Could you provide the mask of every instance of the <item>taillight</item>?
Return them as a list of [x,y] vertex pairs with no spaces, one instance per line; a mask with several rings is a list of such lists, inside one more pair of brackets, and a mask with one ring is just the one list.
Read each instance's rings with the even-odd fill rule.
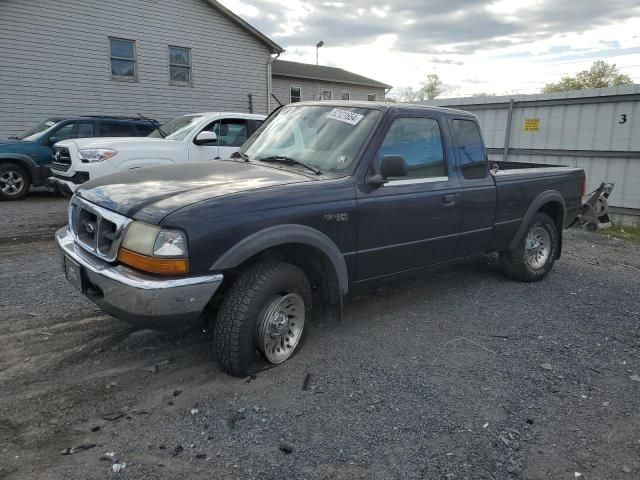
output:
[[582,191],[581,196],[585,196],[586,192],[586,174],[583,178],[582,183]]

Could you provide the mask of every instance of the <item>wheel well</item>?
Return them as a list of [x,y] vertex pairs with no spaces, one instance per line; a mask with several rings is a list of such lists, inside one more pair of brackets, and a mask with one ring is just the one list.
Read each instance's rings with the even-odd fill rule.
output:
[[338,303],[340,299],[340,287],[337,273],[330,259],[320,249],[304,244],[290,243],[271,247],[252,256],[233,269],[233,272],[225,273],[225,281],[227,277],[233,282],[237,274],[256,262],[264,260],[277,260],[287,262],[297,266],[303,271],[309,280],[313,289],[317,289],[321,294],[324,301],[333,304]]
[[549,202],[542,206],[539,211],[548,215],[554,222],[559,232],[562,230],[563,226],[564,214],[563,209],[561,204],[557,202]]
[[0,165],[14,165],[19,167],[23,169],[27,176],[28,183],[31,184],[33,175],[30,166],[23,161],[17,159],[9,158],[4,159],[0,160]]

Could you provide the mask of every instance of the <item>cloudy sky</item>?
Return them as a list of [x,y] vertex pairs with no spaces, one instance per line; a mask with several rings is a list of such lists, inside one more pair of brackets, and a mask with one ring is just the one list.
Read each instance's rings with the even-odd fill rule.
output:
[[594,60],[603,59],[616,65],[640,84],[640,0],[391,0],[374,4],[366,0],[339,1],[304,0],[220,0],[224,4],[285,48],[282,59],[315,63],[315,43],[323,39],[325,45],[320,51],[320,64],[341,67],[397,87],[418,87],[428,73],[437,73],[447,86],[446,96],[460,96],[481,93],[538,93],[545,83],[558,80],[563,74],[572,74],[589,67]]

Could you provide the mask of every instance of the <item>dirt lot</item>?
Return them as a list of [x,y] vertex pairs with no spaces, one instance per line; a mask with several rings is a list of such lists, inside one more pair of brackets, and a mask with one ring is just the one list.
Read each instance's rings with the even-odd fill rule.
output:
[[[607,479],[640,478],[640,246],[575,230],[566,235],[564,256],[547,280],[534,285],[507,281],[491,258],[403,280],[368,292],[355,293],[346,303],[343,322],[316,314],[304,348],[293,361],[242,380],[224,376],[210,358],[211,337],[199,331],[168,334],[137,330],[103,314],[68,286],[55,258],[52,242],[26,236],[15,208],[33,209],[34,217],[63,219],[64,202],[34,200],[19,207],[0,204],[4,235],[11,238],[0,243],[0,479],[294,478],[553,479]],[[115,461],[126,466],[119,474],[111,472]]]

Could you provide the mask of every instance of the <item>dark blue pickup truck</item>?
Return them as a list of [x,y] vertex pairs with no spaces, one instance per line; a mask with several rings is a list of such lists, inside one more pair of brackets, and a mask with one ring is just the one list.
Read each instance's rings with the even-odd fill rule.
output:
[[222,369],[232,375],[245,375],[260,355],[273,364],[285,362],[300,347],[312,299],[338,305],[353,285],[455,262],[491,252],[499,252],[507,276],[520,281],[538,281],[547,275],[562,252],[562,230],[574,220],[581,206],[585,175],[580,168],[522,165],[518,168],[489,164],[476,118],[469,113],[446,109],[393,104],[318,102],[289,105],[272,114],[230,161],[149,168],[118,174],[87,183],[78,189],[70,204],[70,225],[57,233],[57,245],[68,280],[103,310],[126,321],[149,328],[173,328],[204,320],[213,326],[216,356]]

